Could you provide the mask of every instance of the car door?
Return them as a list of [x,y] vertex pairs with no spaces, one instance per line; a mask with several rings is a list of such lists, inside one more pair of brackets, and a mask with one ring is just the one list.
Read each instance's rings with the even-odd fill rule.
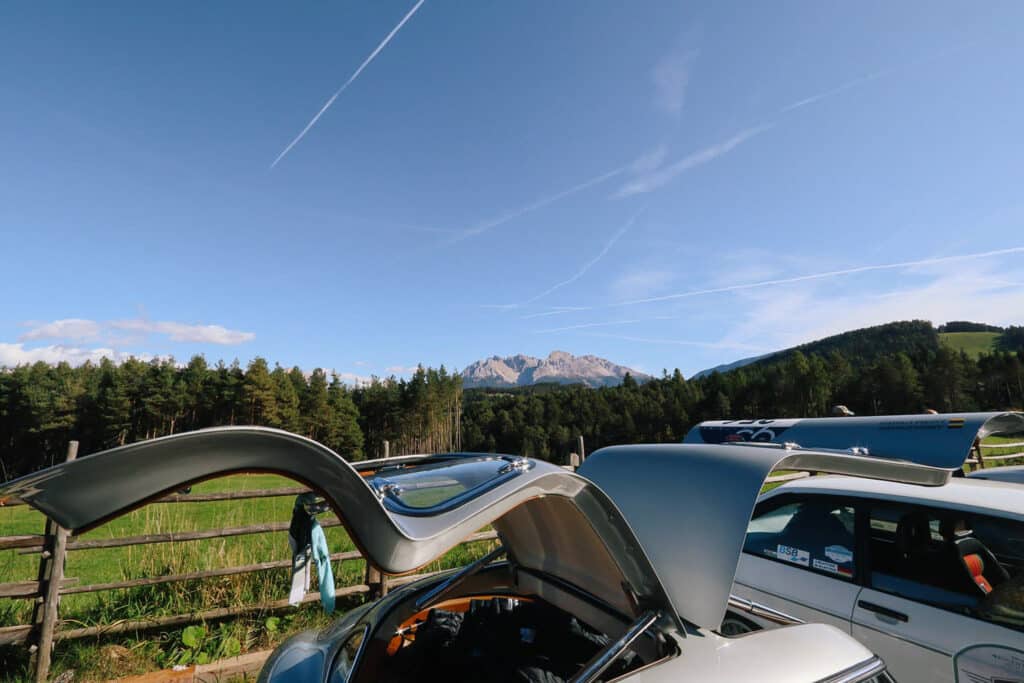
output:
[[[857,597],[851,634],[884,659],[896,679],[902,683],[1009,681],[1024,681],[1024,562],[1024,522],[947,510],[933,510],[896,502],[876,501],[869,508],[868,568],[865,586]],[[960,525],[962,538],[971,537],[992,550],[994,560],[1007,574],[998,576],[991,565],[985,572],[993,586],[987,593],[980,589],[953,549],[957,536],[950,531]],[[984,661],[975,656],[984,649]]]
[[810,493],[793,493],[773,496],[758,505],[751,520],[733,587],[733,595],[761,604],[807,622],[828,623],[849,633],[853,605],[860,587],[855,583],[856,511],[854,502],[833,496]]
[[611,499],[593,482],[549,463],[513,456],[489,454],[439,454],[351,464],[322,444],[285,431],[256,427],[223,427],[179,434],[111,449],[43,470],[0,486],[0,500],[8,496],[19,498],[77,534],[188,484],[237,472],[273,472],[304,483],[322,496],[339,517],[364,556],[384,573],[408,573],[422,567],[485,526],[493,524],[510,559],[523,568],[542,571],[567,581],[629,615],[644,606],[656,607],[682,627],[682,622],[634,533]]

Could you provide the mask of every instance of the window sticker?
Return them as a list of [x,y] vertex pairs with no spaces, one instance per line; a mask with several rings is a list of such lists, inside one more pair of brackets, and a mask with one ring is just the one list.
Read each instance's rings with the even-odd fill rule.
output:
[[845,564],[853,561],[853,551],[841,545],[830,545],[825,548],[825,555],[834,562],[840,564]]
[[846,577],[852,577],[853,573],[853,569],[846,567],[842,567],[833,562],[826,561],[815,558],[812,562],[813,568],[819,570]]
[[806,567],[810,566],[810,555],[809,551],[785,545],[779,544],[776,550],[776,556],[779,559]]

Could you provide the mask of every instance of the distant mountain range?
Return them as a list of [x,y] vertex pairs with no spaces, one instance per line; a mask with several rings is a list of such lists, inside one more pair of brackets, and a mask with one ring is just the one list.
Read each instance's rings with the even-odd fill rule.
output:
[[463,383],[465,388],[527,386],[540,383],[583,384],[591,387],[614,386],[621,383],[627,373],[638,381],[646,381],[650,376],[593,355],[576,356],[563,351],[552,351],[545,360],[521,354],[505,357],[494,356],[471,364],[462,371]]

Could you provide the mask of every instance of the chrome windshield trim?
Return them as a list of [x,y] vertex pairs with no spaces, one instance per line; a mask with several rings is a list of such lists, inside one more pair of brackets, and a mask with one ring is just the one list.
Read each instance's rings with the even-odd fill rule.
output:
[[886,668],[883,661],[876,656],[824,679],[820,679],[817,683],[856,683],[868,680],[886,672]]

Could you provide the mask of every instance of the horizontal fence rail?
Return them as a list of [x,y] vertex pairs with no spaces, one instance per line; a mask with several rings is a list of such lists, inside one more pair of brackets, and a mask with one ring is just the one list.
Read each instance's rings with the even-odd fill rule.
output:
[[[196,503],[279,497],[296,496],[311,491],[305,487],[284,487],[272,489],[254,489],[247,491],[215,492],[209,493],[174,493],[155,499],[150,503]],[[10,507],[26,505],[25,501],[15,497],[0,499],[0,507]]]
[[1013,443],[1000,443],[980,444],[980,447],[984,449],[1013,448],[1019,448],[1024,447],[1024,442],[1015,442]]

